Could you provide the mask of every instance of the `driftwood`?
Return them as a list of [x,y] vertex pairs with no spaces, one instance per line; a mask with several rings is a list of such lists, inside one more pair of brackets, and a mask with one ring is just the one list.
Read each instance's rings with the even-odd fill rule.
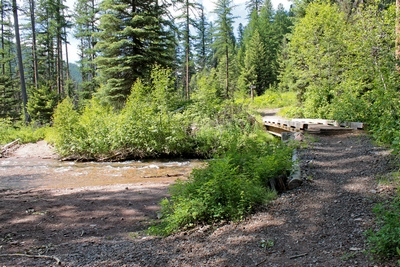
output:
[[8,150],[13,147],[19,144],[20,139],[17,139],[7,144],[2,147],[0,153],[0,157],[2,157],[7,151]]
[[302,253],[304,254],[300,254],[294,255],[289,257],[289,259],[294,259],[306,256],[309,254],[307,253]]
[[37,258],[41,258],[52,259],[56,261],[57,265],[61,265],[61,263],[60,259],[54,256],[40,255],[21,254],[14,253],[16,254],[0,254],[0,257],[20,257]]
[[157,178],[172,177],[177,177],[185,175],[183,174],[167,174],[165,175],[146,176],[143,176],[143,178]]

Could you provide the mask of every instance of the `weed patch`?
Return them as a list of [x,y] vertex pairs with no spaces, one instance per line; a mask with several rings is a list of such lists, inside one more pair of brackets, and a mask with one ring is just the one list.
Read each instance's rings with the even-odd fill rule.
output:
[[400,256],[399,252],[400,250],[400,197],[398,196],[390,202],[382,203],[376,205],[373,211],[375,213],[377,220],[377,225],[378,231],[370,230],[366,232],[368,238],[368,242],[370,246],[370,252],[375,255],[381,258],[389,258],[397,256]]

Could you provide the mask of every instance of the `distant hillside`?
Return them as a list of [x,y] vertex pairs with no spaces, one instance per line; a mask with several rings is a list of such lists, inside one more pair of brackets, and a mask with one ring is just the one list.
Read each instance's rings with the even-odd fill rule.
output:
[[82,78],[81,74],[79,70],[79,66],[77,64],[73,63],[69,63],[69,67],[71,78],[75,83],[80,84],[82,82]]

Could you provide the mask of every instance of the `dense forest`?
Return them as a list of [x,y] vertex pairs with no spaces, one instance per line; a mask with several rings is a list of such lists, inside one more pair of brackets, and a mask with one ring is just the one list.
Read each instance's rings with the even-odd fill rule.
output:
[[[275,11],[270,1],[251,0],[247,2],[246,10],[248,18],[248,25],[240,24],[237,33],[233,32],[234,17],[231,12],[235,7],[232,1],[217,0],[214,11],[215,21],[209,21],[202,5],[193,1],[132,1],[117,0],[91,1],[77,1],[72,11],[61,0],[37,1],[27,1],[17,6],[16,1],[1,0],[1,32],[0,117],[12,121],[25,120],[41,125],[51,123],[54,109],[66,96],[73,100],[75,108],[82,110],[93,97],[117,111],[121,110],[128,99],[135,82],[139,79],[145,84],[154,83],[151,72],[154,67],[169,70],[172,84],[168,90],[174,94],[175,107],[190,103],[208,85],[216,99],[233,101],[253,95],[261,95],[267,91],[291,92],[297,95],[297,103],[294,108],[286,110],[286,115],[367,122],[377,139],[398,147],[400,142],[398,116],[399,104],[398,73],[396,49],[396,17],[394,3],[383,2],[333,1],[295,1],[289,10],[285,10],[281,4]],[[68,32],[72,32],[79,43],[79,76],[75,67],[71,70],[68,60]],[[72,80],[71,73],[80,79]]]
[[[0,141],[6,141],[6,129],[30,126],[39,128],[37,134],[54,143],[61,156],[90,160],[115,160],[150,157],[186,157],[217,158],[206,168],[194,172],[191,183],[177,183],[173,199],[163,202],[167,225],[160,231],[166,234],[200,221],[209,222],[219,219],[240,219],[258,205],[271,197],[271,191],[264,189],[270,178],[287,173],[291,166],[291,149],[270,139],[248,108],[252,98],[266,96],[258,99],[286,99],[294,102],[281,110],[283,116],[334,119],[340,121],[363,121],[376,141],[393,146],[395,153],[400,151],[400,79],[398,62],[400,53],[398,33],[400,26],[394,1],[371,1],[335,0],[327,1],[295,0],[288,11],[280,4],[275,11],[270,0],[249,0],[246,5],[248,25],[239,24],[238,32],[234,32],[233,0],[215,0],[214,21],[209,21],[203,6],[196,1],[112,0],[94,1],[78,0],[71,11],[62,0],[27,0],[17,6],[16,0],[1,0],[0,95]],[[69,31],[79,42],[78,70],[68,63]]]

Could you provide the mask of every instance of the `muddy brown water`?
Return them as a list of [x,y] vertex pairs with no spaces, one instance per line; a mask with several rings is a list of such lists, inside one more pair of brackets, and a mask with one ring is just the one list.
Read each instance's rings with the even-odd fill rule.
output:
[[52,159],[28,158],[0,158],[0,190],[5,190],[9,189],[18,190],[43,189],[54,189],[73,188],[125,184],[170,183],[178,179],[186,179],[194,168],[201,167],[203,162],[199,160],[156,161],[141,161],[109,162],[62,162]]

